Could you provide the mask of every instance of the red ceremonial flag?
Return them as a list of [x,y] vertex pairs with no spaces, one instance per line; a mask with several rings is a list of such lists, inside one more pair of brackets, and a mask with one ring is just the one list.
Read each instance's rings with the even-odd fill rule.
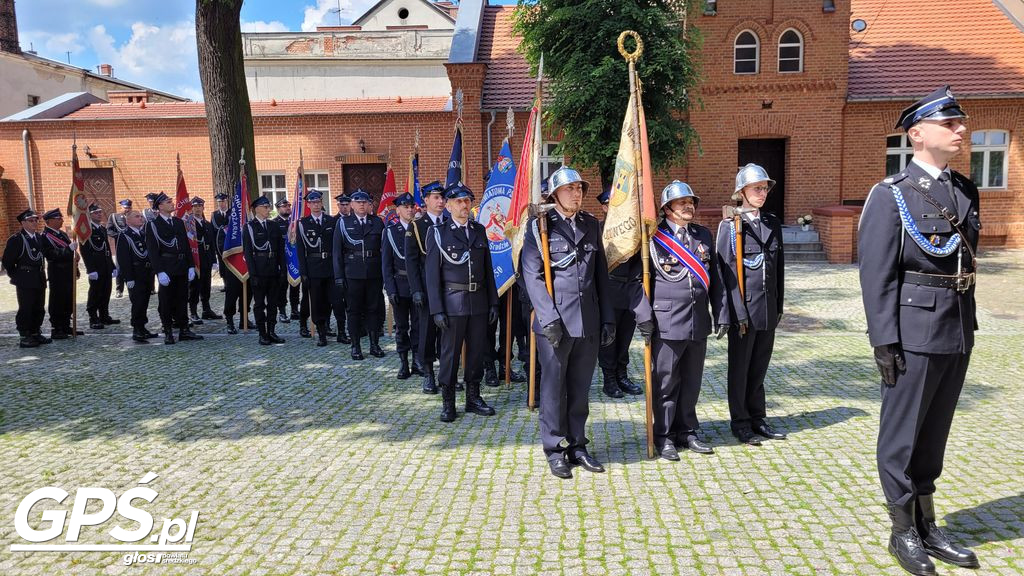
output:
[[641,216],[650,231],[657,226],[657,210],[655,206],[655,191],[652,176],[653,172],[650,155],[646,122],[643,106],[640,104],[638,113],[639,117],[641,142],[641,161],[643,172],[643,177],[641,201]]
[[533,188],[535,148],[535,131],[539,130],[537,114],[539,109],[535,103],[531,110],[524,139],[515,179],[505,226],[506,237],[511,241],[513,265],[518,268],[520,253],[524,239],[525,225],[528,218],[528,207],[531,202]]
[[388,166],[386,174],[386,178],[382,192],[381,199],[378,208],[378,216],[385,219],[389,209],[393,207],[394,200],[397,196],[397,188],[395,176],[392,168]]
[[67,210],[72,228],[72,238],[84,243],[91,235],[91,227],[88,216],[88,207],[89,203],[84,191],[84,179],[79,164],[77,154],[77,144],[72,145],[72,171],[73,175]]
[[192,212],[192,203],[189,195],[187,189],[180,166],[180,156],[178,157],[177,178],[175,202],[175,216],[183,220],[186,230],[192,255],[197,278],[200,270],[200,258],[194,218]]

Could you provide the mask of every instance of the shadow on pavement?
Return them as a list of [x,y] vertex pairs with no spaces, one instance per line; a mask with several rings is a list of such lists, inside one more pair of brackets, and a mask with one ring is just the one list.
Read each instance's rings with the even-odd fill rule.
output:
[[946,515],[944,519],[948,528],[948,533],[954,542],[968,547],[972,547],[994,542],[1010,541],[1024,537],[1024,492],[984,503],[972,508],[963,509]]

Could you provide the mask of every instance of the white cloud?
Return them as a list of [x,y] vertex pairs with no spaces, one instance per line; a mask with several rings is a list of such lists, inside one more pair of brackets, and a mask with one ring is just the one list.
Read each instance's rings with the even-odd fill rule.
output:
[[256,21],[250,22],[243,20],[240,22],[242,32],[287,32],[288,28],[284,23],[275,20],[270,22],[262,21]]
[[95,26],[89,31],[89,41],[100,63],[107,63],[113,65],[115,77],[159,90],[177,93],[180,86],[199,88],[198,65],[194,22],[180,21],[163,27],[136,21],[131,27],[131,38],[119,45],[102,24]]
[[[377,0],[316,0],[316,5],[306,5],[304,9],[304,19],[301,26],[301,31],[314,31],[317,26],[327,26],[348,25],[361,16],[371,7],[375,4]],[[339,7],[341,19],[339,19]]]
[[[38,30],[20,32],[19,39],[21,45],[24,50],[31,48],[41,55],[64,62],[69,51],[74,56],[81,55],[86,48],[81,35],[75,32],[60,33],[59,34]],[[73,59],[72,64],[77,65],[82,64]]]

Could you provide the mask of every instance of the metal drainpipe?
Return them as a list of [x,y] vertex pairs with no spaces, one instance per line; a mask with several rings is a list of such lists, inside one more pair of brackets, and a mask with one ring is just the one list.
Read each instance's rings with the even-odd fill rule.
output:
[[34,200],[34,188],[29,147],[29,131],[24,128],[22,135],[26,174],[26,178],[28,185],[28,208],[35,211]]
[[490,170],[493,165],[492,158],[492,143],[491,130],[492,126],[496,120],[496,111],[491,110],[491,118],[487,126],[487,153],[488,161],[486,170]]

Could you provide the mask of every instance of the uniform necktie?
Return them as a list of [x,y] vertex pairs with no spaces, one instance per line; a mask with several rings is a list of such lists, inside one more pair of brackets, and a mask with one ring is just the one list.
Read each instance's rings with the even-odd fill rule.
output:
[[948,196],[940,199],[943,203],[949,202],[949,206],[951,209],[955,209],[954,197],[951,186],[950,174],[944,171],[938,176],[938,181],[943,185],[945,192]]

